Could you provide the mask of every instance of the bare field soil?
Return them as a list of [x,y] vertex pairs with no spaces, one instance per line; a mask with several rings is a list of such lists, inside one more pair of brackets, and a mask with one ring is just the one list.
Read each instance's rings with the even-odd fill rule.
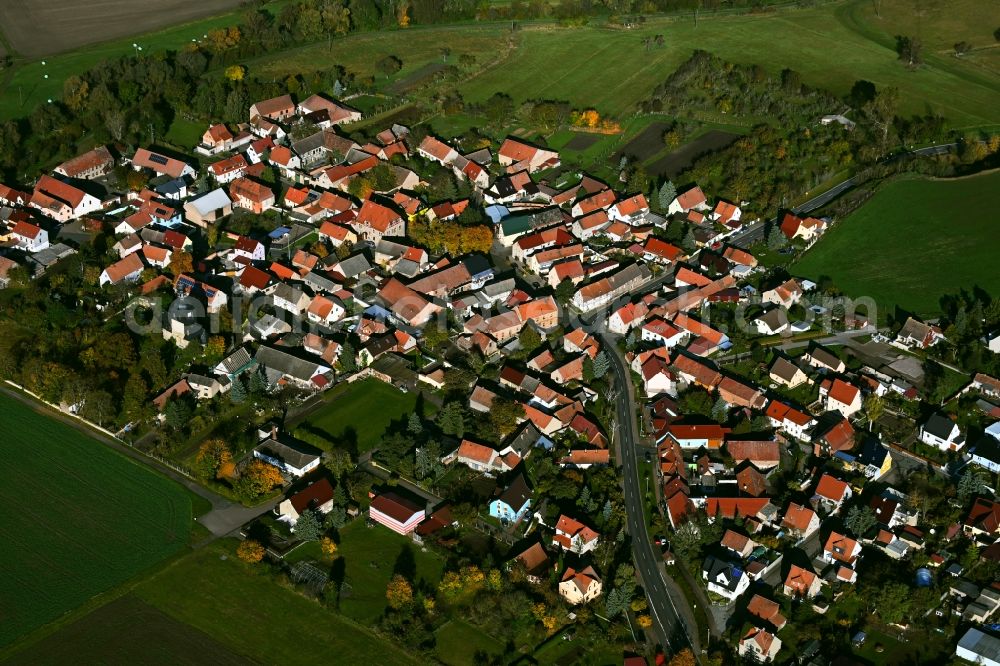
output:
[[0,24],[12,47],[23,56],[31,58],[49,55],[112,39],[141,34],[225,12],[241,5],[240,0],[104,0],[97,2],[81,2],[77,0],[1,0],[0,5]]
[[439,62],[435,63],[428,63],[407,76],[393,83],[388,89],[390,93],[398,95],[403,95],[415,88],[430,83],[438,73],[446,70],[449,66],[444,63]]
[[579,152],[583,152],[600,141],[603,135],[593,134],[578,133],[566,144],[565,149]]
[[719,130],[710,130],[693,141],[667,154],[647,166],[647,172],[651,175],[657,175],[672,178],[692,165],[697,157],[706,153],[721,149],[739,138],[739,135]]
[[160,610],[132,595],[127,595],[100,608],[17,654],[8,663],[14,664],[65,664],[69,663],[144,664],[152,666],[181,666],[210,663],[225,666],[253,663],[245,657],[236,654],[204,632],[174,619]]
[[641,132],[633,138],[614,155],[614,159],[618,161],[623,155],[637,162],[642,162],[654,156],[664,148],[663,135],[670,126],[668,122],[654,122],[649,125]]

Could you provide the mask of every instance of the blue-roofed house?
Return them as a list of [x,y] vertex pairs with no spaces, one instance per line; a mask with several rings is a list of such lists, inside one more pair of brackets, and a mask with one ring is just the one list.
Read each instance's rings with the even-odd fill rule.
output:
[[515,523],[521,520],[529,511],[531,504],[531,491],[522,473],[518,475],[496,498],[491,501],[489,506],[490,516],[498,519],[505,523]]

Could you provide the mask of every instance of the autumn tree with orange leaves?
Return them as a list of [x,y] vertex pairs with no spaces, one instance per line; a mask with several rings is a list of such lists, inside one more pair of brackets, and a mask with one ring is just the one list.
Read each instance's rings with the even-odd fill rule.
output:
[[693,654],[689,648],[685,648],[671,658],[668,666],[695,666],[695,660]]
[[200,446],[195,462],[197,473],[204,478],[222,478],[224,472],[231,474],[232,454],[227,443],[220,439],[211,439],[206,441]]
[[254,460],[245,468],[236,483],[235,488],[237,492],[244,500],[255,500],[275,487],[283,483],[283,478],[278,468],[261,460]]
[[236,552],[238,558],[247,563],[258,563],[264,558],[265,552],[265,548],[259,542],[249,539],[241,542],[237,548]]
[[396,574],[389,582],[386,589],[386,598],[389,606],[396,610],[409,606],[413,601],[413,591],[412,586],[408,580],[400,574]]

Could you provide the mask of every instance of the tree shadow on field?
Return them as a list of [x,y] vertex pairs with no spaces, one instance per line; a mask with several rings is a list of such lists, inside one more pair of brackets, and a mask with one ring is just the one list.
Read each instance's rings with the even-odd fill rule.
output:
[[409,544],[404,544],[395,562],[394,566],[393,573],[401,575],[408,580],[413,581],[416,576],[416,564],[414,552],[412,548]]

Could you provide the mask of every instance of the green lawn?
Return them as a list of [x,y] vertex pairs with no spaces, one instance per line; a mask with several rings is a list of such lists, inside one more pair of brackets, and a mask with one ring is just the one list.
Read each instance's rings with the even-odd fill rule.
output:
[[386,605],[385,592],[387,584],[396,571],[404,574],[415,583],[415,589],[425,585],[434,589],[443,574],[444,560],[435,553],[421,551],[420,546],[380,525],[369,528],[364,520],[356,520],[341,531],[338,552],[344,563],[345,582],[350,585],[350,591],[341,598],[340,609],[342,613],[360,622],[371,623],[381,615]]
[[816,245],[791,267],[791,273],[813,279],[828,275],[846,294],[855,297],[870,296],[884,309],[897,306],[920,315],[929,316],[940,313],[939,300],[943,295],[979,286],[995,297],[1000,296],[1000,271],[996,271],[996,258],[1000,248],[1000,237],[994,212],[1000,204],[1000,171],[990,174],[955,180],[908,179],[889,184],[857,211],[835,225]]
[[[375,379],[366,379],[350,384],[344,384],[334,389],[328,399],[328,403],[306,417],[305,422],[308,426],[322,430],[338,440],[356,440],[358,453],[364,453],[376,447],[389,424],[398,419],[405,419],[415,410],[418,394],[414,392],[404,393],[392,386]],[[429,413],[435,408],[432,403],[425,403],[425,411]]]
[[368,630],[275,583],[262,573],[252,573],[234,557],[235,541],[225,541],[197,551],[137,588],[134,593],[148,603],[178,620],[204,632],[222,644],[261,663],[312,664],[333,660],[339,663],[418,663],[412,657]]
[[503,653],[503,645],[496,639],[486,634],[477,628],[460,620],[452,620],[436,631],[436,654],[443,663],[449,666],[475,666],[483,661],[477,658],[477,653],[485,653],[492,657]]
[[20,636],[83,604],[86,600],[121,583],[186,547],[192,522],[192,502],[187,492],[180,486],[60,422],[33,411],[13,399],[0,394],[0,450],[7,475],[0,489],[0,506],[4,506],[4,519],[0,523],[0,569],[4,576],[0,605],[0,648]]

